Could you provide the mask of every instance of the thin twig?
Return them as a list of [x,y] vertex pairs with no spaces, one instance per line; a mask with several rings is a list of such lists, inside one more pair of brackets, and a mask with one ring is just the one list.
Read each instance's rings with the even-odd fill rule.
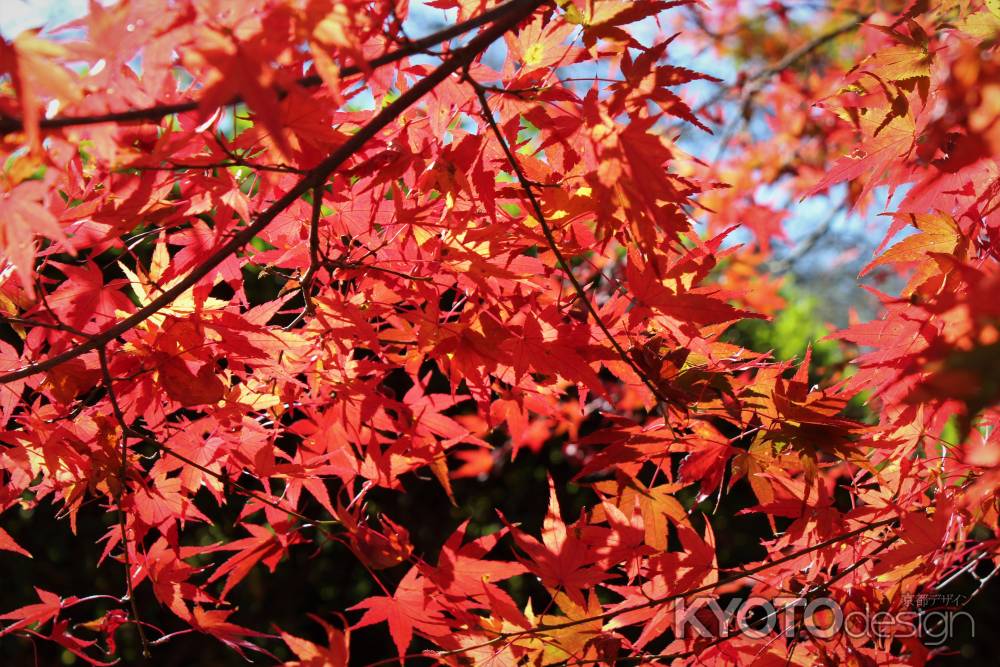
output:
[[39,327],[65,332],[77,336],[85,337],[88,335],[74,328],[59,322],[45,322],[28,318],[12,316],[0,316],[0,321],[3,321],[11,325]]
[[135,170],[142,172],[164,172],[217,169],[236,167],[244,167],[253,171],[263,171],[283,173],[303,174],[307,171],[286,165],[276,165],[260,164],[241,160],[241,161],[218,162],[195,164],[171,163],[161,166],[151,165],[125,165],[120,168],[121,171]]
[[[761,617],[747,623],[749,628],[767,621],[772,617],[785,613],[799,603],[801,599],[809,600],[813,596],[828,589],[835,583],[841,580],[869,562],[878,554],[899,540],[900,535],[891,535],[880,542],[879,546],[871,552],[825,582],[815,585],[796,599]],[[695,650],[682,651],[666,654],[642,654],[621,658],[618,664],[634,661],[644,662],[650,660],[662,661],[683,659],[697,653],[703,653],[710,649],[731,639],[732,635],[724,632],[707,644],[701,645]],[[577,665],[589,664],[590,660],[571,663]]]
[[820,223],[789,252],[779,259],[770,262],[765,266],[769,272],[775,275],[781,275],[792,269],[797,262],[810,252],[831,230],[834,222],[848,204],[849,200],[846,196]]
[[[855,19],[828,32],[821,34],[797,48],[793,50],[777,61],[760,69],[746,77],[742,82],[745,87],[781,73],[802,59],[838,37],[858,29],[861,25],[871,17],[871,13],[858,14]],[[697,115],[720,101],[732,90],[733,85],[719,88],[709,99],[695,107],[693,113]],[[757,91],[757,86],[752,86],[743,94],[744,98],[752,97]],[[678,129],[679,125],[671,129]]]
[[223,137],[213,133],[213,138],[218,148],[235,164],[232,166],[244,166],[250,169],[264,171],[270,171],[301,174],[307,171],[283,163],[275,165],[267,165],[255,163],[247,159],[246,155],[251,152],[249,148],[241,154],[227,146]]
[[180,453],[168,446],[134,429],[129,429],[130,434],[165,454],[169,455],[230,487],[240,493],[259,502],[286,513],[310,525],[322,526],[327,525],[340,525],[340,520],[322,520],[313,518],[255,491],[220,473],[216,472]]
[[434,277],[428,276],[417,276],[401,271],[382,266],[355,261],[348,262],[331,259],[327,259],[324,263],[328,268],[363,271],[374,271],[396,276],[404,279],[422,282],[432,282]]
[[313,518],[240,484],[221,473],[214,471],[182,454],[128,424],[121,409],[111,385],[112,380],[108,367],[104,347],[98,349],[103,379],[115,417],[123,431],[123,461],[127,462],[125,443],[125,436],[134,437],[161,452],[173,457],[246,496],[301,520],[308,525],[340,525],[340,520],[322,520]]
[[[618,355],[637,375],[650,390],[663,411],[669,402],[667,398],[656,384],[633,360],[611,332],[587,294],[585,289],[573,272],[569,263],[559,247],[556,239],[533,189],[534,183],[527,178],[502,132],[489,106],[485,88],[466,74],[465,78],[474,90],[480,105],[482,114],[498,141],[533,210],[543,234],[560,267],[567,277],[589,314],[606,337]],[[664,410],[664,423],[669,426],[669,420]]]
[[121,541],[123,548],[123,562],[125,570],[126,594],[131,608],[133,619],[139,635],[143,658],[151,658],[149,641],[146,637],[134,592],[127,534],[126,513],[123,502],[127,485],[128,461],[128,452],[127,435],[129,428],[114,391],[112,377],[109,369],[105,347],[101,346],[97,350],[102,376],[115,418],[121,429],[121,456],[119,474],[119,486],[116,496],[116,501]]
[[[625,608],[551,624],[540,624],[532,628],[498,633],[496,637],[477,644],[444,651],[428,652],[403,657],[431,657],[444,658],[495,645],[505,641],[528,635],[561,630],[596,621],[602,622],[622,614],[658,606],[684,598],[713,590],[719,587],[738,582],[746,578],[796,559],[807,554],[829,547],[869,531],[875,530],[898,522],[897,517],[880,520],[801,549],[782,557],[730,576],[721,578],[713,583],[706,584],[680,592],[656,598],[651,598],[644,602]],[[389,664],[390,661],[381,661],[371,665]],[[843,576],[857,568],[852,566]],[[894,541],[890,535],[883,541]]]
[[935,590],[941,590],[949,585],[954,581],[977,566],[980,560],[986,556],[986,552],[984,550],[970,560],[953,573],[941,581],[938,582],[934,587]]

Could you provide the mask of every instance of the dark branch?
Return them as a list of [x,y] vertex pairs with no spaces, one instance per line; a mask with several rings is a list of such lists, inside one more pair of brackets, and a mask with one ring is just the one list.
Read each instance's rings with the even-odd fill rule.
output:
[[452,56],[381,111],[337,149],[310,171],[294,186],[259,215],[255,221],[242,229],[212,253],[186,276],[138,311],[79,345],[59,354],[17,370],[0,375],[0,385],[44,372],[60,364],[103,346],[136,326],[164,308],[210,273],[213,269],[242,248],[269,225],[277,216],[307,192],[323,184],[332,173],[407,109],[451,75],[466,66],[491,44],[534,12],[545,0],[511,0],[496,22],[475,37],[466,45],[453,52]]
[[[355,76],[387,64],[393,63],[464,34],[478,27],[507,15],[526,3],[522,0],[513,0],[492,8],[475,17],[450,26],[419,39],[409,40],[400,48],[368,61],[363,65],[349,65],[340,70],[340,77]],[[112,122],[125,123],[148,121],[158,121],[167,116],[196,110],[200,103],[197,99],[182,102],[156,105],[145,108],[99,114],[60,117],[40,120],[40,129],[55,129]],[[23,130],[23,119],[0,116],[0,136]],[[296,84],[300,87],[308,88],[321,85],[323,81],[317,74],[297,79]],[[234,106],[244,101],[239,95],[228,101],[225,106]],[[278,89],[278,98],[284,98],[289,92]]]

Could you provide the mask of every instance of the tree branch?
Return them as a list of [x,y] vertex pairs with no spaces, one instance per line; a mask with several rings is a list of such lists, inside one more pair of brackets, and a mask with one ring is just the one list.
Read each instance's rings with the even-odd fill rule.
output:
[[[400,48],[368,61],[363,65],[351,65],[340,69],[340,77],[354,76],[424,51],[428,48],[462,35],[489,22],[506,16],[526,3],[522,0],[513,0],[487,10],[481,14],[416,40],[409,40]],[[42,119],[39,124],[41,129],[55,129],[111,122],[125,123],[147,121],[158,121],[166,116],[196,110],[200,103],[197,99],[176,103],[155,105],[149,107],[118,112]],[[0,136],[23,130],[23,119],[0,116]],[[315,87],[324,83],[318,74],[299,78],[295,83],[301,87]],[[244,101],[241,96],[235,96],[223,106],[234,106]],[[289,92],[280,89],[276,92],[281,99]]]
[[216,267],[248,243],[271,223],[277,216],[308,191],[323,185],[332,173],[407,109],[451,75],[467,65],[491,44],[530,15],[548,0],[513,0],[502,6],[506,9],[493,24],[475,37],[466,45],[454,51],[451,57],[382,110],[336,150],[311,170],[280,198],[275,201],[250,224],[242,229],[212,253],[186,276],[138,311],[79,345],[61,353],[17,370],[0,375],[0,385],[47,371],[60,364],[103,346],[147,319],[168,305],[210,273]]

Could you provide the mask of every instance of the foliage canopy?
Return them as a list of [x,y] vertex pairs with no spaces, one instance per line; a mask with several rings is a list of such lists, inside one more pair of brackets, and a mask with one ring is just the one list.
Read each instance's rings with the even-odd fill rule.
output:
[[[264,662],[318,666],[421,658],[444,664],[923,664],[936,654],[917,637],[882,632],[822,638],[797,632],[757,636],[718,629],[714,639],[675,632],[678,604],[707,594],[835,599],[843,610],[905,611],[914,597],[970,575],[984,588],[998,560],[1000,261],[1000,4],[975,0],[836,0],[806,5],[730,0],[435,0],[411,7],[408,0],[123,1],[46,34],[31,30],[0,44],[0,316],[0,495],[2,559],[25,559],[43,511],[59,513],[54,529],[101,537],[65,541],[115,577],[68,590],[34,579],[35,599],[10,600],[0,643],[47,640],[76,659],[100,666],[146,653],[163,660],[192,636]],[[797,245],[786,234],[789,212],[800,201],[889,221],[887,233],[860,275],[880,305],[874,317],[829,333],[784,274],[829,231],[830,219]],[[359,585],[299,611],[300,620],[243,621],[237,600],[281,596],[267,584],[311,563],[352,573]],[[415,39],[411,15],[447,9],[448,24]],[[731,83],[697,70],[708,57],[742,64]]]

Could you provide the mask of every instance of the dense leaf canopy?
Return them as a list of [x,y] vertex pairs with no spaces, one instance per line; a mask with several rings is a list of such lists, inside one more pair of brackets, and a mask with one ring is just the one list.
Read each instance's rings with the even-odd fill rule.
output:
[[[841,609],[899,615],[964,577],[978,596],[999,561],[1000,403],[1000,3],[987,0],[834,0],[812,4],[731,0],[374,0],[122,0],[48,32],[30,30],[0,44],[0,522],[0,565],[34,559],[4,600],[0,647],[26,662],[34,652],[99,665],[147,657],[167,665],[193,645],[212,659],[315,666],[354,664],[924,664],[942,649],[897,627],[822,636],[811,613],[796,617],[781,600],[831,600]],[[853,256],[820,253],[838,215],[880,231],[857,275],[875,304],[827,329],[788,274],[804,256],[846,267]],[[677,630],[682,610],[698,598],[736,595],[774,602],[789,626],[763,635],[719,625],[709,637]],[[76,578],[45,575],[46,542],[71,551]],[[797,212],[820,210],[810,235],[792,238]],[[318,597],[287,602],[319,584],[309,571],[339,578]]]

